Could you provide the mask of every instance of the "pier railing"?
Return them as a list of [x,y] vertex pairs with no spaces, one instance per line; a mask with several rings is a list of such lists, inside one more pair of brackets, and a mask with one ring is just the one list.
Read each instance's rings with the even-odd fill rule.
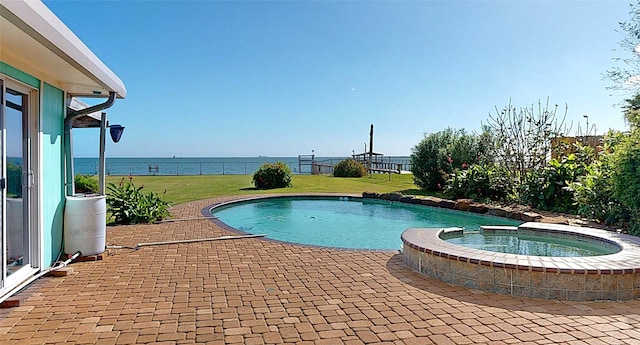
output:
[[[399,174],[411,170],[411,162],[407,159],[399,159],[393,160],[389,159],[386,161],[380,160],[371,162],[370,167],[368,161],[358,161],[368,168],[369,173],[395,173]],[[312,174],[319,174],[328,175],[333,174],[333,166],[341,160],[339,159],[327,160],[315,161],[312,167]]]
[[366,159],[359,159],[357,160],[369,169],[369,173],[395,173],[400,174],[406,171],[411,171],[411,161],[408,159],[398,159],[379,157],[374,157],[377,159],[370,162]]
[[396,173],[400,174],[406,169],[403,163],[376,162],[371,162],[371,166],[369,169],[370,173]]

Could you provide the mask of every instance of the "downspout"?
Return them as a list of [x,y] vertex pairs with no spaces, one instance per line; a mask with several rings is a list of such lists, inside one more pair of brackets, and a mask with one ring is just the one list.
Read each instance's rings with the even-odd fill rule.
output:
[[105,170],[106,160],[105,156],[106,144],[107,117],[107,115],[105,112],[101,112],[100,134],[100,138],[99,161],[99,191],[98,189],[99,194],[104,195],[106,194],[105,185]]
[[70,110],[68,111],[64,121],[64,130],[66,165],[66,196],[72,196],[75,192],[74,172],[73,157],[73,146],[71,132],[73,124],[73,120],[82,116],[109,108],[115,103],[116,96],[116,92],[110,90],[109,94],[109,98],[103,103],[79,110]]

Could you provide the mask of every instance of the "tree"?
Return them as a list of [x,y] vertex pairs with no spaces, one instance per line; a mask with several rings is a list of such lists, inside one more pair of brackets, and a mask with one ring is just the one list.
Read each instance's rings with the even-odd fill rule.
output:
[[614,194],[622,203],[626,207],[631,211],[631,217],[629,227],[629,232],[635,235],[640,235],[640,117],[639,113],[640,95],[637,94],[634,98],[626,100],[627,104],[624,108],[624,115],[630,127],[630,131],[623,140],[619,148],[615,153],[615,172],[613,176],[613,186]]
[[640,93],[631,98],[625,100],[626,104],[623,105],[623,109],[624,117],[627,123],[630,127],[632,131],[640,129]]
[[614,164],[614,172],[612,176],[612,182],[614,197],[621,201],[622,205],[630,210],[629,232],[635,235],[640,235],[640,93],[640,0],[630,6],[629,19],[625,22],[619,22],[620,28],[625,36],[619,43],[624,55],[613,60],[619,64],[608,70],[606,76],[616,84],[610,89],[627,90],[633,92],[634,96],[625,100],[624,111],[624,117],[630,129],[615,153]]
[[550,108],[548,97],[546,103],[538,102],[537,107],[535,106],[517,108],[509,101],[508,105],[501,109],[496,108],[495,115],[489,114],[489,119],[484,125],[485,129],[490,133],[493,140],[493,155],[498,165],[507,169],[514,181],[520,183],[526,181],[527,173],[541,170],[547,165],[552,139],[563,135],[564,129],[564,122],[567,111],[566,105],[564,116],[558,121],[557,114],[558,104]]
[[613,67],[605,73],[606,75],[615,85],[609,87],[610,89],[625,90],[630,90],[636,93],[640,90],[640,1],[634,4],[630,4],[629,21],[619,23],[620,30],[625,36],[619,43],[623,55],[613,59],[618,65]]

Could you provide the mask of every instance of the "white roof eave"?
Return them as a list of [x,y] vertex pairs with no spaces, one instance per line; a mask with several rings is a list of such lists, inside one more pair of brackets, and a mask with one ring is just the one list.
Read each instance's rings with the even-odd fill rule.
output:
[[[52,53],[63,62],[80,72],[86,78],[81,82],[70,77],[65,80],[64,73],[57,75],[61,84],[66,85],[66,91],[77,96],[107,97],[109,92],[115,92],[118,98],[125,98],[127,92],[123,82],[49,9],[41,1],[25,0],[0,0],[0,16],[3,21],[7,20],[40,45],[43,52],[43,56]],[[46,60],[37,54],[25,54],[16,49],[18,59],[25,60],[29,66],[39,66],[46,65]],[[3,45],[10,45],[9,40],[3,41]],[[96,85],[87,85],[86,80],[90,81]],[[97,90],[90,90],[93,86]]]

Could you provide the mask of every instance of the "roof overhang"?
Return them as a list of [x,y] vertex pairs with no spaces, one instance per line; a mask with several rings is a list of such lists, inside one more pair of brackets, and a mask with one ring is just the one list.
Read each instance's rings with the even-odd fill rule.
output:
[[25,0],[0,0],[0,60],[38,78],[42,79],[74,96],[83,97],[108,97],[110,92],[115,92],[118,98],[126,98],[126,89],[122,81],[50,10],[41,1]]

